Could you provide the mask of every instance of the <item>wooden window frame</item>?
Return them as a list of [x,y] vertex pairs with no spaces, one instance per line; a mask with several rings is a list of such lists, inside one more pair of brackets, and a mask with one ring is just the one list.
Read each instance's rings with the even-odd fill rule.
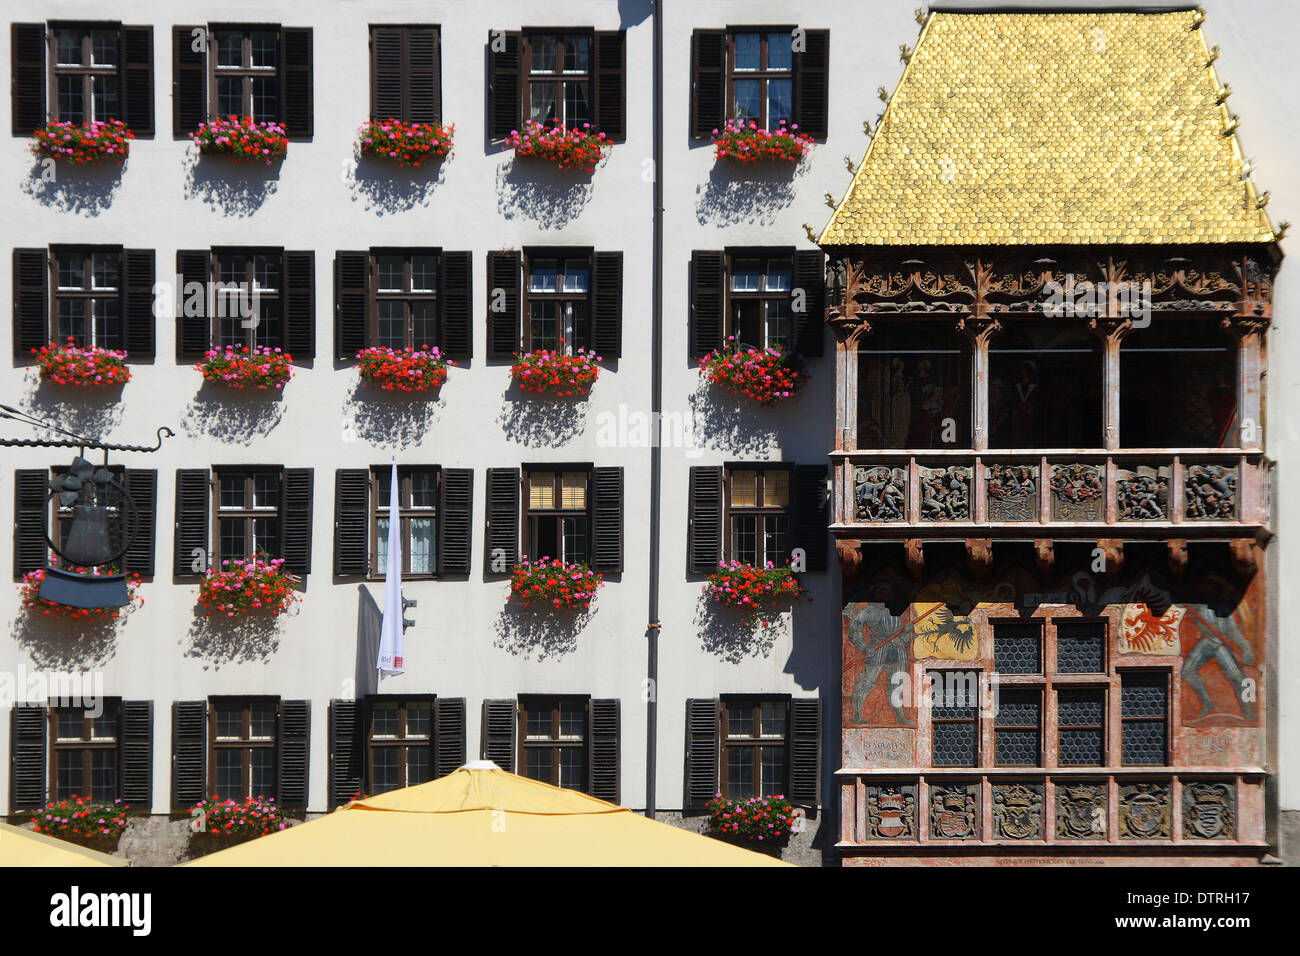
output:
[[[442,489],[442,467],[437,465],[398,465],[399,492],[398,513],[402,525],[403,555],[402,580],[436,580],[439,574],[436,534],[441,517],[438,506]],[[370,481],[368,527],[369,552],[368,565],[370,572],[367,576],[370,580],[383,580],[386,574],[378,570],[379,537],[378,521],[389,516],[388,507],[380,503],[381,478],[391,474],[391,466],[371,466]],[[432,555],[433,572],[410,572],[410,522],[412,518],[430,518],[434,519],[435,539]],[[434,479],[434,506],[430,508],[415,508],[409,504],[412,498],[411,476],[424,473],[432,474]]]
[[[287,338],[287,318],[285,312],[286,278],[284,249],[279,247],[241,247],[222,246],[210,248],[208,273],[212,291],[208,300],[211,306],[209,321],[209,335],[213,348],[220,349],[225,347],[221,324],[230,318],[221,303],[222,296],[217,283],[223,283],[220,259],[232,256],[242,260],[240,270],[242,278],[234,280],[242,285],[239,291],[241,298],[257,288],[258,323],[252,327],[242,328],[245,339],[234,347],[245,346],[251,349],[261,344],[265,347],[285,349]],[[255,285],[256,277],[255,259],[260,256],[275,259],[279,285],[273,289]],[[258,343],[258,332],[261,327],[261,308],[267,301],[275,306],[279,332],[274,339],[264,343]]]
[[[541,557],[549,557],[574,563],[590,563],[592,558],[594,525],[593,482],[594,467],[589,464],[543,464],[534,466],[524,465],[521,470],[521,544],[526,545],[520,552],[534,561]],[[552,518],[557,522],[556,540],[563,544],[563,519],[581,517],[586,521],[584,533],[585,552],[577,562],[557,555],[542,555],[533,553],[529,519],[535,515],[542,519]],[[581,473],[585,475],[584,504],[583,510],[563,508],[563,476],[567,473]],[[552,479],[557,508],[534,510],[531,506],[531,489],[534,475],[547,475]]]
[[[400,783],[394,790],[413,785],[409,780],[408,750],[422,746],[429,750],[429,780],[435,779],[437,769],[434,763],[434,746],[436,734],[436,696],[421,694],[397,695],[375,694],[364,697],[365,741],[365,782],[368,796],[374,796],[374,758],[376,749],[395,749],[398,753],[398,771]],[[394,737],[375,737],[373,715],[379,704],[396,703],[400,734]],[[427,704],[429,711],[429,730],[427,738],[406,736],[407,713],[413,703]]]
[[[766,748],[780,748],[784,755],[784,777],[779,794],[788,797],[790,791],[792,726],[790,696],[778,694],[724,694],[719,696],[719,718],[718,731],[719,749],[718,792],[726,799],[748,799],[748,797],[729,794],[730,749],[758,749],[758,756],[753,766],[755,773],[755,793],[750,796],[763,799],[762,751]],[[765,704],[778,703],[784,705],[785,721],[785,735],[780,738],[762,736],[761,707]],[[731,736],[730,723],[732,710],[751,709],[756,736]]]
[[[370,249],[369,296],[366,338],[371,347],[383,347],[379,337],[379,307],[382,302],[402,302],[404,315],[403,344],[397,348],[443,347],[443,325],[439,292],[442,280],[442,249],[438,247],[402,247],[398,248],[376,247]],[[380,258],[396,256],[403,257],[403,289],[399,291],[383,291],[380,286]],[[412,287],[412,259],[418,255],[435,259],[435,276],[434,287],[430,292],[414,291]],[[433,341],[415,341],[412,305],[417,302],[429,303],[432,307],[432,319],[436,333]]]
[[[251,554],[227,555],[223,553],[221,527],[222,520],[239,520],[243,522],[244,551],[249,552],[255,539],[252,521],[273,516],[277,522],[277,552],[266,556],[271,559],[283,558],[283,536],[284,470],[282,466],[241,465],[237,466],[214,466],[209,473],[212,487],[211,567],[219,569],[223,560],[247,559]],[[277,477],[277,502],[274,510],[253,507],[255,476],[273,474]],[[242,508],[223,508],[221,504],[221,478],[230,475],[243,476],[245,502]]]
[[[759,517],[778,516],[786,518],[785,536],[790,539],[793,529],[793,511],[791,502],[795,489],[795,469],[792,463],[737,462],[728,464],[724,467],[723,534],[723,560],[735,560],[733,544],[734,532],[733,517],[755,516]],[[757,500],[765,502],[765,474],[784,471],[787,475],[787,487],[786,504],[782,506],[769,506],[765,505],[733,507],[733,474],[744,471],[754,471],[758,473],[757,490]],[[764,567],[769,560],[778,568],[789,560],[779,562],[765,554],[765,529],[759,529],[756,534],[756,567]]]
[[[759,126],[764,129],[770,129],[772,125],[768,114],[768,81],[786,79],[790,81],[790,92],[791,123],[797,122],[797,104],[795,84],[795,68],[796,54],[791,49],[791,67],[787,70],[768,70],[768,60],[769,34],[783,33],[791,40],[795,25],[785,26],[730,26],[726,28],[726,52],[724,116],[735,120],[735,79],[760,81],[760,113]],[[755,70],[736,70],[736,41],[737,35],[758,33],[760,37],[760,67]]]
[[[121,245],[60,244],[49,247],[47,255],[48,285],[49,292],[48,319],[49,341],[65,345],[68,336],[63,336],[60,327],[60,301],[79,300],[83,302],[82,319],[84,330],[82,337],[73,337],[78,347],[86,347],[92,343],[98,347],[120,350],[125,349],[126,335],[126,292],[125,259]],[[116,299],[118,311],[116,335],[108,334],[106,342],[95,341],[93,333],[93,315],[90,307],[94,299]],[[117,286],[97,290],[94,285],[93,264],[95,255],[115,255],[117,276]],[[80,288],[62,288],[59,283],[60,259],[65,255],[81,257],[85,285]]]
[[[257,794],[252,792],[252,750],[270,749],[273,755],[273,787],[278,791],[279,749],[279,721],[281,714],[281,701],[279,697],[254,695],[250,696],[220,696],[210,698],[208,709],[208,772],[209,788],[214,795],[218,793],[218,755],[220,751],[237,750],[241,752],[241,801],[252,796],[278,799],[279,792]],[[254,704],[272,704],[275,724],[271,738],[252,738],[251,711]],[[241,711],[241,735],[239,739],[218,737],[218,711],[236,704]]]
[[[578,349],[590,349],[594,319],[593,308],[594,249],[567,247],[538,247],[525,249],[522,260],[521,307],[521,346],[523,351],[528,352],[552,347],[533,340],[531,308],[533,302],[552,303],[561,306],[566,303],[580,304],[585,311],[581,333],[575,332],[574,337],[580,341],[564,341],[561,317],[556,315],[556,343],[554,348],[568,355],[576,354]],[[557,261],[556,292],[531,292],[531,277],[535,263],[552,260]],[[566,292],[563,287],[566,276],[565,268],[568,261],[585,261],[587,276],[586,292]]]
[[[561,124],[569,128],[574,128],[566,116],[565,95],[568,84],[581,84],[585,86],[589,117],[585,121],[593,131],[597,130],[595,107],[595,73],[594,68],[596,52],[595,30],[591,28],[538,28],[523,28],[520,33],[520,76],[522,89],[520,94],[521,124],[532,120],[532,89],[535,76],[538,82],[550,82],[556,85],[556,105]],[[556,41],[556,64],[562,68],[554,72],[533,72],[533,40],[539,37],[554,37]],[[577,35],[587,39],[587,69],[583,72],[567,72],[562,69],[566,39]]]
[[[795,317],[791,307],[791,297],[794,286],[794,247],[754,247],[750,248],[729,248],[725,250],[724,294],[725,298],[724,323],[724,339],[734,336],[738,345],[740,344],[737,308],[740,303],[757,301],[760,305],[760,320],[761,342],[745,344],[758,348],[780,345],[789,350],[794,350]],[[761,264],[759,275],[761,288],[757,291],[736,290],[733,286],[737,271],[737,262],[758,259]],[[768,305],[773,302],[782,302],[786,305],[787,341],[774,343],[768,339]],[[788,265],[789,287],[783,290],[770,290],[766,288],[771,264],[784,259]]]
[[[223,118],[230,115],[255,116],[253,109],[253,79],[272,78],[276,81],[275,109],[272,117],[258,121],[283,123],[284,107],[284,44],[281,24],[276,23],[212,23],[207,26],[207,70],[209,86],[208,118]],[[276,62],[274,67],[252,66],[252,35],[255,31],[275,34]],[[242,32],[240,67],[218,66],[218,36],[220,32]],[[241,79],[241,108],[235,114],[222,110],[220,104],[220,83],[222,79]]]
[[[117,21],[50,21],[47,25],[47,78],[49,117],[63,121],[59,108],[59,78],[68,76],[80,77],[82,81],[82,116],[80,120],[68,120],[82,126],[96,120],[102,122],[121,118],[123,103],[124,85],[122,81],[123,54],[122,43],[122,24]],[[98,77],[113,77],[117,82],[117,114],[102,117],[94,115],[94,79]],[[82,64],[59,64],[57,33],[62,30],[81,31]],[[93,33],[97,31],[112,31],[115,35],[115,62],[111,65],[93,64]]]
[[[517,768],[521,775],[528,776],[527,756],[530,750],[549,750],[551,754],[551,780],[544,781],[560,788],[560,750],[577,749],[582,755],[582,781],[576,790],[586,792],[590,784],[591,767],[588,750],[591,738],[590,697],[586,695],[520,695],[517,704]],[[564,704],[578,704],[583,714],[583,733],[579,739],[561,738],[561,710]],[[544,739],[528,739],[528,713],[530,709],[544,709],[547,704],[551,710],[551,736]]]
[[[122,771],[120,757],[120,746],[122,738],[122,700],[118,698],[101,698],[101,705],[116,707],[114,736],[110,738],[96,738],[93,734],[94,718],[86,715],[84,707],[65,707],[52,705],[47,708],[49,751],[49,783],[47,791],[51,800],[66,799],[60,795],[59,758],[60,753],[81,751],[82,755],[82,776],[85,792],[74,794],[88,800],[99,800],[93,794],[93,753],[107,750],[114,754],[114,783],[112,800],[120,798],[122,787]],[[59,713],[61,709],[82,710],[82,736],[75,740],[59,737]]]

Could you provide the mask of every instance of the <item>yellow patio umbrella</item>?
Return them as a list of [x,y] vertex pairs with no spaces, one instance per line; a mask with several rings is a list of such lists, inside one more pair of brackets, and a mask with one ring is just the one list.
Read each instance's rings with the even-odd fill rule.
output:
[[128,860],[83,847],[68,841],[0,822],[0,866],[22,866],[109,867],[130,865]]
[[318,819],[202,857],[186,865],[195,866],[787,866],[780,860],[662,823],[576,791],[563,789],[505,772],[489,761],[472,762],[439,780],[356,801]]

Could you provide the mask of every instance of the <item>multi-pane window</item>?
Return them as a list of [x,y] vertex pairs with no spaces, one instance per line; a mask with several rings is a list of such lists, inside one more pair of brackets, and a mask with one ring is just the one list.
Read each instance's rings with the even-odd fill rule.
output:
[[1001,674],[1042,674],[1042,627],[1040,622],[994,621],[993,626],[994,654],[994,669]]
[[788,699],[732,698],[722,697],[721,772],[722,792],[730,800],[784,795],[788,792],[789,770],[789,703]]
[[589,343],[590,281],[591,264],[589,255],[573,256],[530,255],[527,262],[525,351],[544,349],[571,355]]
[[1121,675],[1122,762],[1126,765],[1161,765],[1167,762],[1169,701],[1168,697],[1169,677],[1164,672],[1132,672]]
[[522,764],[527,777],[565,788],[583,790],[587,785],[587,717],[588,703],[585,698],[522,698],[520,707]]
[[791,30],[778,31],[737,31],[730,34],[731,55],[729,59],[728,83],[731,118],[756,123],[761,129],[774,130],[783,122],[793,121],[793,40]]
[[212,60],[213,107],[217,116],[252,116],[256,122],[278,121],[280,117],[280,30],[272,27],[223,27],[214,28],[211,41],[215,50]]
[[215,699],[210,710],[211,769],[212,792],[221,798],[241,801],[250,797],[274,798],[277,794],[276,775],[276,747],[277,703],[273,700]]
[[757,347],[791,346],[793,321],[791,312],[792,260],[788,254],[771,256],[738,253],[732,255],[729,288],[730,304],[729,315],[731,323],[729,334],[735,338],[738,345]]
[[527,556],[532,559],[550,557],[570,563],[586,563],[589,559],[589,494],[590,472],[583,470],[530,470],[525,473],[526,489],[525,521]]
[[592,36],[588,33],[529,33],[524,38],[524,55],[528,70],[524,91],[526,99],[525,115],[531,120],[547,124],[555,123],[571,128],[592,122],[591,74],[592,70]]
[[112,27],[82,26],[56,26],[53,30],[53,97],[58,120],[78,124],[109,120],[120,116],[119,59],[119,31]]
[[66,343],[70,337],[78,346],[117,349],[123,348],[124,336],[121,306],[121,254],[118,250],[72,249],[59,248],[53,251],[54,274],[54,304],[51,333],[57,342]]
[[216,499],[217,549],[213,559],[214,567],[224,560],[245,559],[260,555],[269,558],[279,558],[281,549],[280,516],[282,472],[278,470],[222,470],[216,474]]
[[230,250],[214,253],[217,281],[212,333],[217,346],[282,347],[284,338],[282,292],[282,255],[277,251],[258,252]]
[[434,251],[392,252],[385,251],[375,254],[375,312],[369,340],[379,346],[396,349],[434,347],[440,344],[437,295],[438,283],[438,255]]
[[1042,694],[1039,688],[1003,687],[1000,691],[994,726],[995,763],[999,766],[1036,766],[1041,762],[1040,741],[1042,710]]
[[791,549],[789,504],[791,470],[785,466],[770,467],[740,467],[727,469],[727,521],[730,559],[762,567],[769,563],[778,567],[789,563]]
[[98,715],[82,707],[55,707],[50,710],[51,734],[51,771],[56,799],[63,799],[78,796],[109,803],[119,796],[118,740],[120,729],[120,702],[114,699],[102,700]]
[[1100,766],[1106,763],[1106,689],[1098,687],[1061,687],[1056,691],[1058,736],[1057,764],[1061,766]]
[[[439,472],[437,468],[419,467],[403,467],[398,470],[398,497],[397,502],[402,554],[401,574],[404,578],[433,576],[436,572],[436,530]],[[373,504],[371,540],[373,544],[371,566],[376,577],[383,577],[387,572],[391,493],[391,468],[379,467],[372,470],[372,500]]]
[[368,791],[372,795],[423,783],[432,779],[431,744],[433,729],[433,698],[408,699],[381,697],[371,699],[369,706],[368,737]]
[[1077,673],[1096,674],[1105,672],[1106,643],[1106,626],[1104,621],[1056,621],[1055,625],[1056,633],[1057,673]]
[[935,671],[930,673],[931,687],[931,725],[932,761],[935,766],[953,766],[972,767],[977,765],[979,749],[978,719],[979,715],[979,671]]

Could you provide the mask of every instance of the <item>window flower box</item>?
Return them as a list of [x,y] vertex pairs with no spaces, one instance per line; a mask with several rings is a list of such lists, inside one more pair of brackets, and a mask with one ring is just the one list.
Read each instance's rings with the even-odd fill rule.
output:
[[239,802],[232,799],[223,800],[214,794],[191,809],[191,850],[201,855],[285,829],[289,826],[287,815],[276,806],[274,798],[251,797]]
[[120,164],[128,155],[130,142],[135,137],[127,125],[119,120],[113,119],[106,121],[96,121],[83,125],[60,121],[53,121],[34,131],[32,149],[37,156],[82,165],[89,164],[102,165],[105,161]]
[[793,398],[805,379],[802,360],[798,355],[782,347],[752,348],[743,349],[734,347],[734,337],[728,337],[729,347],[712,352],[701,361],[699,373],[713,383],[733,393],[750,399],[762,406],[772,406]]
[[52,343],[39,349],[32,349],[42,378],[60,385],[82,388],[108,387],[125,383],[131,379],[131,371],[125,364],[127,352],[99,348],[94,346],[83,348],[76,346],[70,337],[66,345]]
[[518,383],[522,391],[548,394],[559,397],[586,396],[598,377],[602,358],[590,350],[580,349],[573,355],[567,355],[562,352],[542,349],[526,354],[516,353],[516,362],[511,369],[512,378]]
[[588,122],[571,128],[555,123],[549,126],[537,121],[527,121],[522,131],[513,129],[504,144],[513,149],[517,157],[530,157],[552,162],[560,169],[580,169],[590,174],[612,144],[604,133],[593,130]]
[[220,348],[206,351],[203,361],[195,365],[206,381],[237,390],[280,390],[292,377],[292,355],[277,348],[256,347],[250,351],[247,346]]
[[[61,604],[40,598],[40,592],[46,576],[46,569],[38,569],[25,573],[19,587],[19,601],[29,613],[53,618],[91,622],[117,619],[145,602],[138,592],[141,580],[138,574],[127,574],[127,587],[129,602],[125,607],[83,608]],[[78,567],[64,569],[79,574],[89,573],[91,569]]]
[[725,607],[755,613],[780,610],[790,606],[804,592],[790,567],[776,567],[770,563],[761,568],[736,561],[719,563],[718,569],[711,574],[705,586],[705,594],[713,601]]
[[787,126],[783,120],[774,131],[769,131],[758,126],[756,122],[734,119],[728,121],[721,131],[717,129],[712,131],[712,139],[715,149],[715,158],[741,164],[765,162],[796,164],[816,146],[815,140],[807,134],[798,132],[798,123]]
[[525,608],[537,606],[566,610],[588,610],[599,588],[603,586],[603,576],[582,563],[571,564],[552,558],[542,558],[532,562],[525,558],[511,572],[511,597]]
[[379,122],[368,122],[359,127],[357,144],[361,155],[393,161],[404,167],[416,167],[439,160],[449,155],[453,147],[454,124],[446,126],[427,123],[405,123],[395,119],[389,119]]
[[220,568],[208,569],[200,583],[198,600],[205,617],[224,615],[229,618],[269,612],[272,617],[286,611],[300,599],[293,586],[297,579],[282,570],[283,559],[268,560],[260,557],[223,561]]
[[796,820],[794,808],[783,796],[755,797],[744,800],[728,800],[716,794],[707,804],[709,834],[756,849],[778,849],[787,844]]
[[115,851],[127,824],[126,813],[131,807],[119,799],[110,804],[103,804],[75,795],[65,799],[50,802],[32,814],[35,824],[34,831],[107,853]]
[[437,348],[406,348],[399,350],[382,347],[370,347],[357,353],[359,375],[363,383],[376,386],[386,391],[419,392],[430,392],[439,388],[447,381],[448,367],[454,363],[444,359]]
[[273,161],[283,159],[287,154],[288,140],[285,128],[277,122],[255,122],[251,116],[239,117],[234,115],[200,124],[192,137],[201,154],[226,156],[237,162],[263,162],[269,166]]

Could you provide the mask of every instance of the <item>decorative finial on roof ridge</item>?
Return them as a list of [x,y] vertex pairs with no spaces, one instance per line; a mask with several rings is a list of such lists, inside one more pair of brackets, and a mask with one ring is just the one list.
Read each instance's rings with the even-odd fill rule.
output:
[[1271,198],[1271,191],[1267,190],[1257,199],[1256,208],[1259,209],[1263,209],[1268,205]]
[[1225,82],[1216,92],[1216,105],[1222,105],[1232,93],[1231,89],[1229,84]]
[[1275,231],[1275,240],[1279,241],[1282,240],[1292,225],[1290,221],[1281,221]]
[[900,52],[900,58],[905,64],[909,63],[914,49],[904,44],[900,44],[899,48]]
[[1205,21],[1206,17],[1205,10],[1201,7],[1197,6],[1194,11],[1191,29],[1194,30],[1199,29]]
[[1236,131],[1240,124],[1240,118],[1233,114],[1229,114],[1229,121],[1223,132],[1224,137],[1232,135]]
[[1208,61],[1206,63],[1207,67],[1211,66],[1220,56],[1220,47],[1216,44],[1211,47]]
[[890,98],[890,92],[883,86],[879,86],[877,92],[878,96],[881,101],[887,103]]
[[915,9],[914,14],[916,20],[918,24],[924,25],[927,17],[926,11],[924,7],[919,7]]
[[802,226],[809,241],[815,244],[817,243],[817,237],[812,228],[809,224],[803,222]]

